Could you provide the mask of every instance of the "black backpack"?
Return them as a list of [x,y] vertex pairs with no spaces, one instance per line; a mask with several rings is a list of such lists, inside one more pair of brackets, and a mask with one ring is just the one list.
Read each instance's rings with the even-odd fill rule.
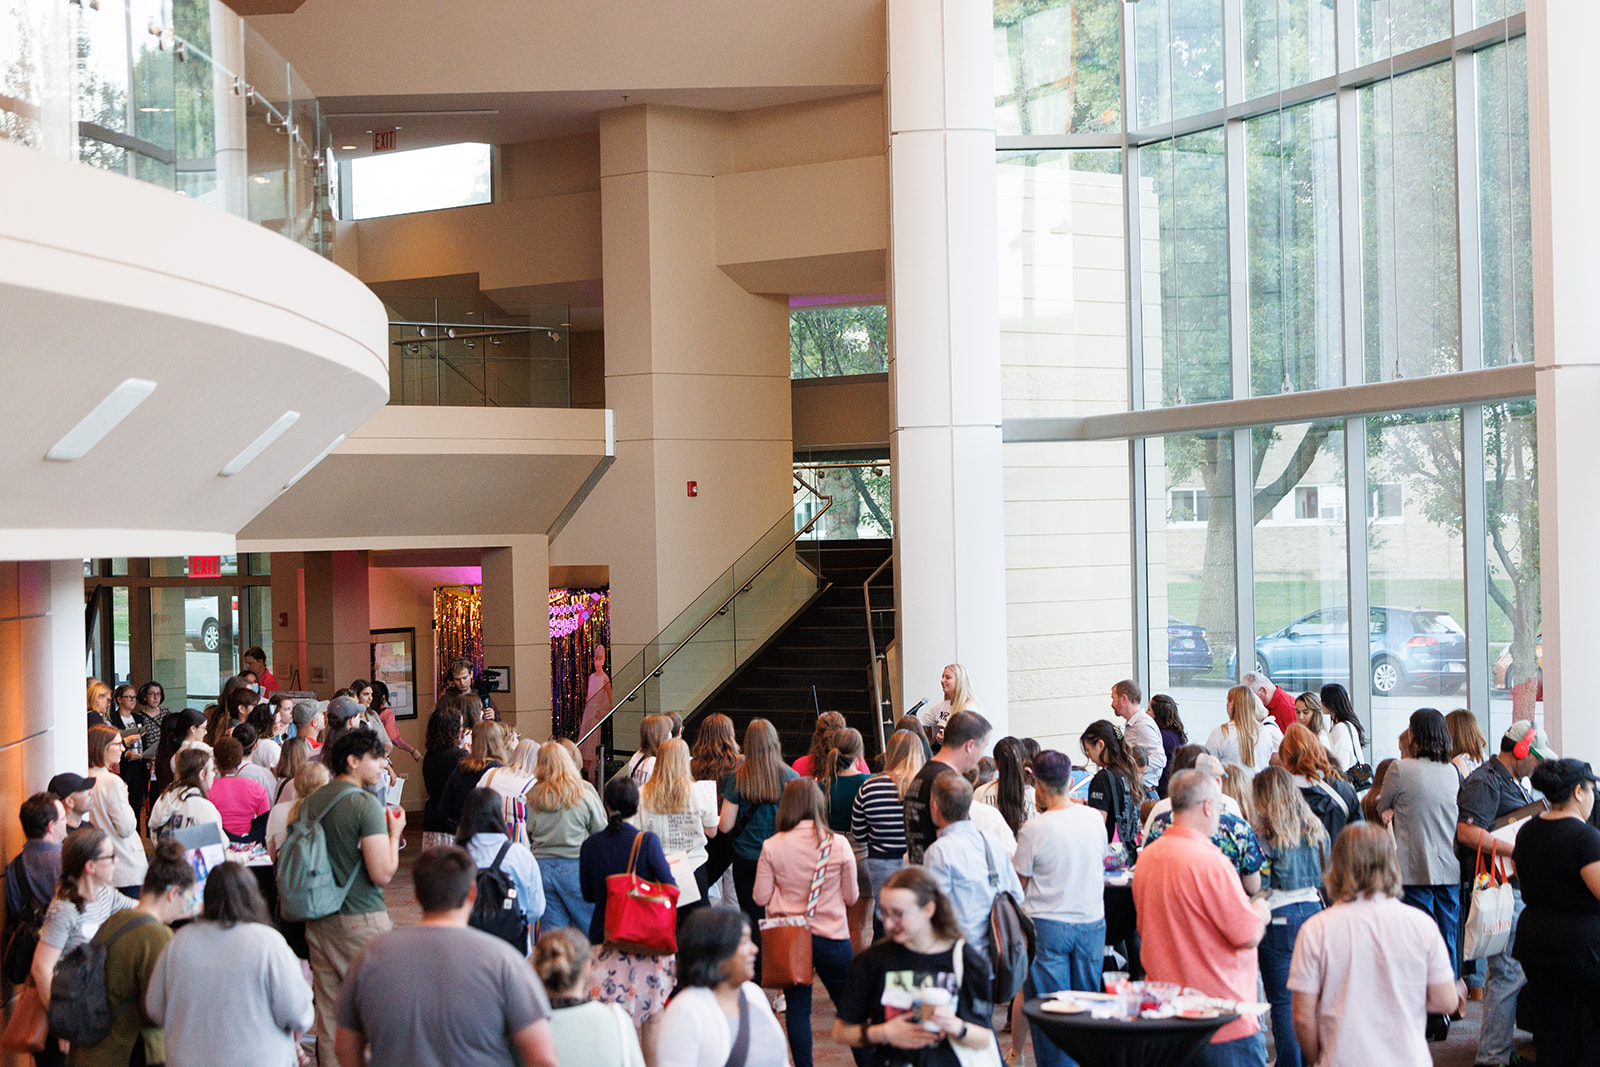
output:
[[40,901],[34,894],[22,864],[22,855],[18,855],[5,869],[5,882],[10,883],[14,881],[24,900],[23,908],[17,915],[8,916],[3,945],[3,954],[0,958],[0,971],[8,982],[18,987],[28,979],[48,901]]
[[995,893],[989,916],[989,944],[988,955],[993,975],[993,1004],[998,1005],[1008,1004],[1022,988],[1035,953],[1036,929],[1014,894],[1000,889],[999,874],[986,840],[983,845],[988,869],[989,886]]
[[527,954],[529,929],[527,920],[521,909],[516,888],[510,876],[501,868],[501,864],[511,845],[509,839],[501,848],[492,864],[487,868],[480,869],[477,875],[477,898],[469,919],[470,926],[500,938],[510,944],[523,954]]
[[128,932],[158,921],[150,915],[140,915],[123,924],[114,934],[102,940],[103,929],[92,939],[69,950],[57,962],[51,984],[51,993],[48,1013],[50,1028],[55,1034],[78,1046],[93,1046],[105,1040],[121,1010],[137,1002],[135,997],[116,1005],[111,1003],[106,980],[106,964],[111,947]]

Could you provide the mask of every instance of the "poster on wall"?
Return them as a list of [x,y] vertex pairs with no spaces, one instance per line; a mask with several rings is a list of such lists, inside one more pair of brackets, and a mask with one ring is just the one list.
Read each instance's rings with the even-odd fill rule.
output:
[[376,682],[381,681],[388,687],[391,705],[397,719],[415,719],[418,715],[415,674],[415,628],[371,630],[371,679]]

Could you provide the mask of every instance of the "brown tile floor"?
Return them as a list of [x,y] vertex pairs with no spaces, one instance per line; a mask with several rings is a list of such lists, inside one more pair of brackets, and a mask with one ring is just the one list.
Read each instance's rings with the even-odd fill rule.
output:
[[[1482,1008],[1481,1001],[1468,1004],[1465,1020],[1453,1024],[1449,1041],[1431,1045],[1434,1067],[1473,1067]],[[413,925],[421,919],[410,875],[411,863],[420,850],[420,831],[407,830],[407,846],[402,852],[399,872],[385,892],[391,916],[397,925]],[[814,990],[813,1003],[814,1067],[853,1067],[853,1060],[848,1049],[833,1042],[829,1037],[835,1017],[833,1004],[819,982]],[[1524,1056],[1532,1057],[1533,1051],[1525,1035],[1520,1035],[1519,1050]],[[1011,1035],[1001,1034],[1001,1050],[1011,1050]],[[1026,1062],[1030,1064],[1036,1062],[1029,1051]]]

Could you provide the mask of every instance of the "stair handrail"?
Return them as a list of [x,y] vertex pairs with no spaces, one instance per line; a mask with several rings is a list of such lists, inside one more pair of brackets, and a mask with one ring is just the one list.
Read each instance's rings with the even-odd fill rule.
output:
[[653,678],[658,677],[667,663],[711,622],[722,615],[728,606],[742,593],[748,591],[756,578],[794,546],[822,517],[833,506],[834,498],[822,492],[795,474],[793,479],[826,503],[817,512],[746,579],[719,605],[714,609],[650,671],[644,673],[643,677],[620,699],[613,702],[613,707],[576,741],[579,746],[590,737],[642,688]]
[[869,639],[870,659],[875,700],[873,712],[873,716],[877,729],[880,752],[886,752],[886,740],[883,715],[882,673],[879,666],[875,635],[875,623],[870,595],[870,585],[884,569],[893,562],[893,551],[862,583],[864,603]]

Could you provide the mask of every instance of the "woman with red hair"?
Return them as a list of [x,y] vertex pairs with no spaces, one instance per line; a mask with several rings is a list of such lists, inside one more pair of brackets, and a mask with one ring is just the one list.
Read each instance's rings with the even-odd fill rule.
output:
[[1330,840],[1335,840],[1348,822],[1362,821],[1363,817],[1354,789],[1337,774],[1322,743],[1303,725],[1297,723],[1290,726],[1278,751],[1279,762],[1292,776],[1303,797],[1325,827]]

